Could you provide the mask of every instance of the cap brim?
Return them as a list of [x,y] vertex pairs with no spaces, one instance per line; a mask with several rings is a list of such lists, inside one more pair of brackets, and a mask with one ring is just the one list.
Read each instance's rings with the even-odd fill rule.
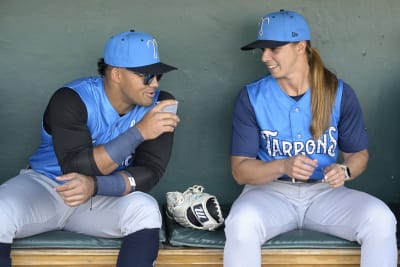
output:
[[129,70],[144,74],[162,74],[173,70],[177,70],[177,68],[160,62],[154,64],[138,67],[136,67],[126,68],[129,69]]
[[251,43],[245,46],[241,47],[241,50],[250,50],[258,48],[274,48],[290,43],[288,42],[277,41],[267,40],[258,40],[256,41]]

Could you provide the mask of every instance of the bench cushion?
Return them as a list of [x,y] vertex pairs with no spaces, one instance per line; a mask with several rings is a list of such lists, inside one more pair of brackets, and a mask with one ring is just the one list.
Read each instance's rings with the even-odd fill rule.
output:
[[[295,230],[278,236],[266,242],[263,246],[263,248],[337,248],[360,248],[359,244],[356,242],[351,242],[337,237],[322,233],[308,230]],[[223,226],[214,231],[208,231],[198,230],[182,227],[169,218],[166,218],[166,229],[169,243],[173,246],[183,246],[209,248],[223,248],[225,243],[225,236]]]
[[[119,249],[122,241],[122,239],[116,238],[102,238],[96,237],[65,231],[55,231],[44,233],[37,235],[25,238],[19,239],[15,239],[12,246],[14,248],[24,249],[29,248],[58,248],[81,249]],[[160,232],[160,242],[166,242],[165,228],[163,227]]]
[[121,244],[122,239],[114,238],[99,238],[91,236],[64,231],[56,231],[48,232],[25,238],[19,239],[15,239],[12,247],[21,249],[32,248],[54,248],[83,249],[81,248],[94,249],[99,248],[110,249],[119,248]]
[[[14,240],[13,248],[80,248],[97,249],[101,248],[108,249],[118,249],[121,244],[121,239],[111,238],[100,238],[63,231],[54,231],[30,237]],[[183,246],[205,248],[223,248],[225,243],[225,237],[223,227],[211,232],[182,227],[166,216],[165,217],[165,222],[160,233],[160,242],[168,244],[175,247]],[[355,242],[347,241],[337,237],[317,232],[306,230],[296,230],[278,236],[270,240],[263,245],[263,248],[357,248],[360,246]],[[391,203],[389,205],[399,220],[400,214],[400,205]],[[228,210],[224,206],[223,210]],[[226,216],[226,211],[223,215]]]
[[[321,249],[338,248],[359,248],[360,246],[357,242],[353,242],[342,239],[341,238],[318,232],[307,230],[296,230],[282,234],[266,242],[262,248],[317,248]],[[191,229],[180,226],[167,216],[165,216],[166,220],[166,232],[170,245],[175,246],[183,246],[209,248],[223,248],[225,243],[225,237],[223,227],[220,228],[213,232]],[[389,203],[388,205],[394,213],[398,220],[400,220],[400,204],[394,203]],[[224,216],[225,218],[229,211],[229,205],[221,205]],[[400,231],[400,222],[397,226],[398,242],[400,248]],[[165,205],[164,207],[164,214],[165,212]]]

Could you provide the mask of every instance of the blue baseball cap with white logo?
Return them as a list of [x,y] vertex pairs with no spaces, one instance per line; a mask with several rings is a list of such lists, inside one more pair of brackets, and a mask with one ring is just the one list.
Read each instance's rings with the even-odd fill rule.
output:
[[311,40],[311,30],[305,18],[301,15],[295,12],[291,11],[280,10],[280,11],[267,14],[261,18],[258,27],[258,31],[257,40],[241,48],[241,50],[251,50],[257,48],[275,48],[292,42],[296,42],[306,40]]
[[178,69],[174,67],[160,62],[158,47],[158,43],[154,37],[144,32],[136,32],[132,30],[130,31],[117,34],[111,37],[107,42],[104,49],[104,60],[106,64],[116,67],[122,67],[143,74],[161,74]]

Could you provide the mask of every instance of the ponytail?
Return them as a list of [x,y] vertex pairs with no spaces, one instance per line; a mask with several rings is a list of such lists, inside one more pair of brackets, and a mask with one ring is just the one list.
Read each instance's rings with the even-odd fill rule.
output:
[[311,46],[310,42],[307,42],[307,48],[306,48],[309,66],[310,66],[310,73],[311,103],[312,119],[310,127],[310,131],[314,139],[320,138],[326,129],[330,126],[333,107],[335,101],[338,83],[337,77],[324,66],[322,59],[318,51]]

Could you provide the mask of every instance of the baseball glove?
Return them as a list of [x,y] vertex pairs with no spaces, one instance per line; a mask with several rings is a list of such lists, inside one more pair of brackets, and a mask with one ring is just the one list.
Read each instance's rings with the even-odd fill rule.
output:
[[198,185],[194,185],[182,193],[180,192],[166,192],[167,206],[167,215],[181,225],[185,227],[196,229],[213,231],[221,225],[223,224],[224,220],[220,206],[215,196],[204,192],[204,187]]

